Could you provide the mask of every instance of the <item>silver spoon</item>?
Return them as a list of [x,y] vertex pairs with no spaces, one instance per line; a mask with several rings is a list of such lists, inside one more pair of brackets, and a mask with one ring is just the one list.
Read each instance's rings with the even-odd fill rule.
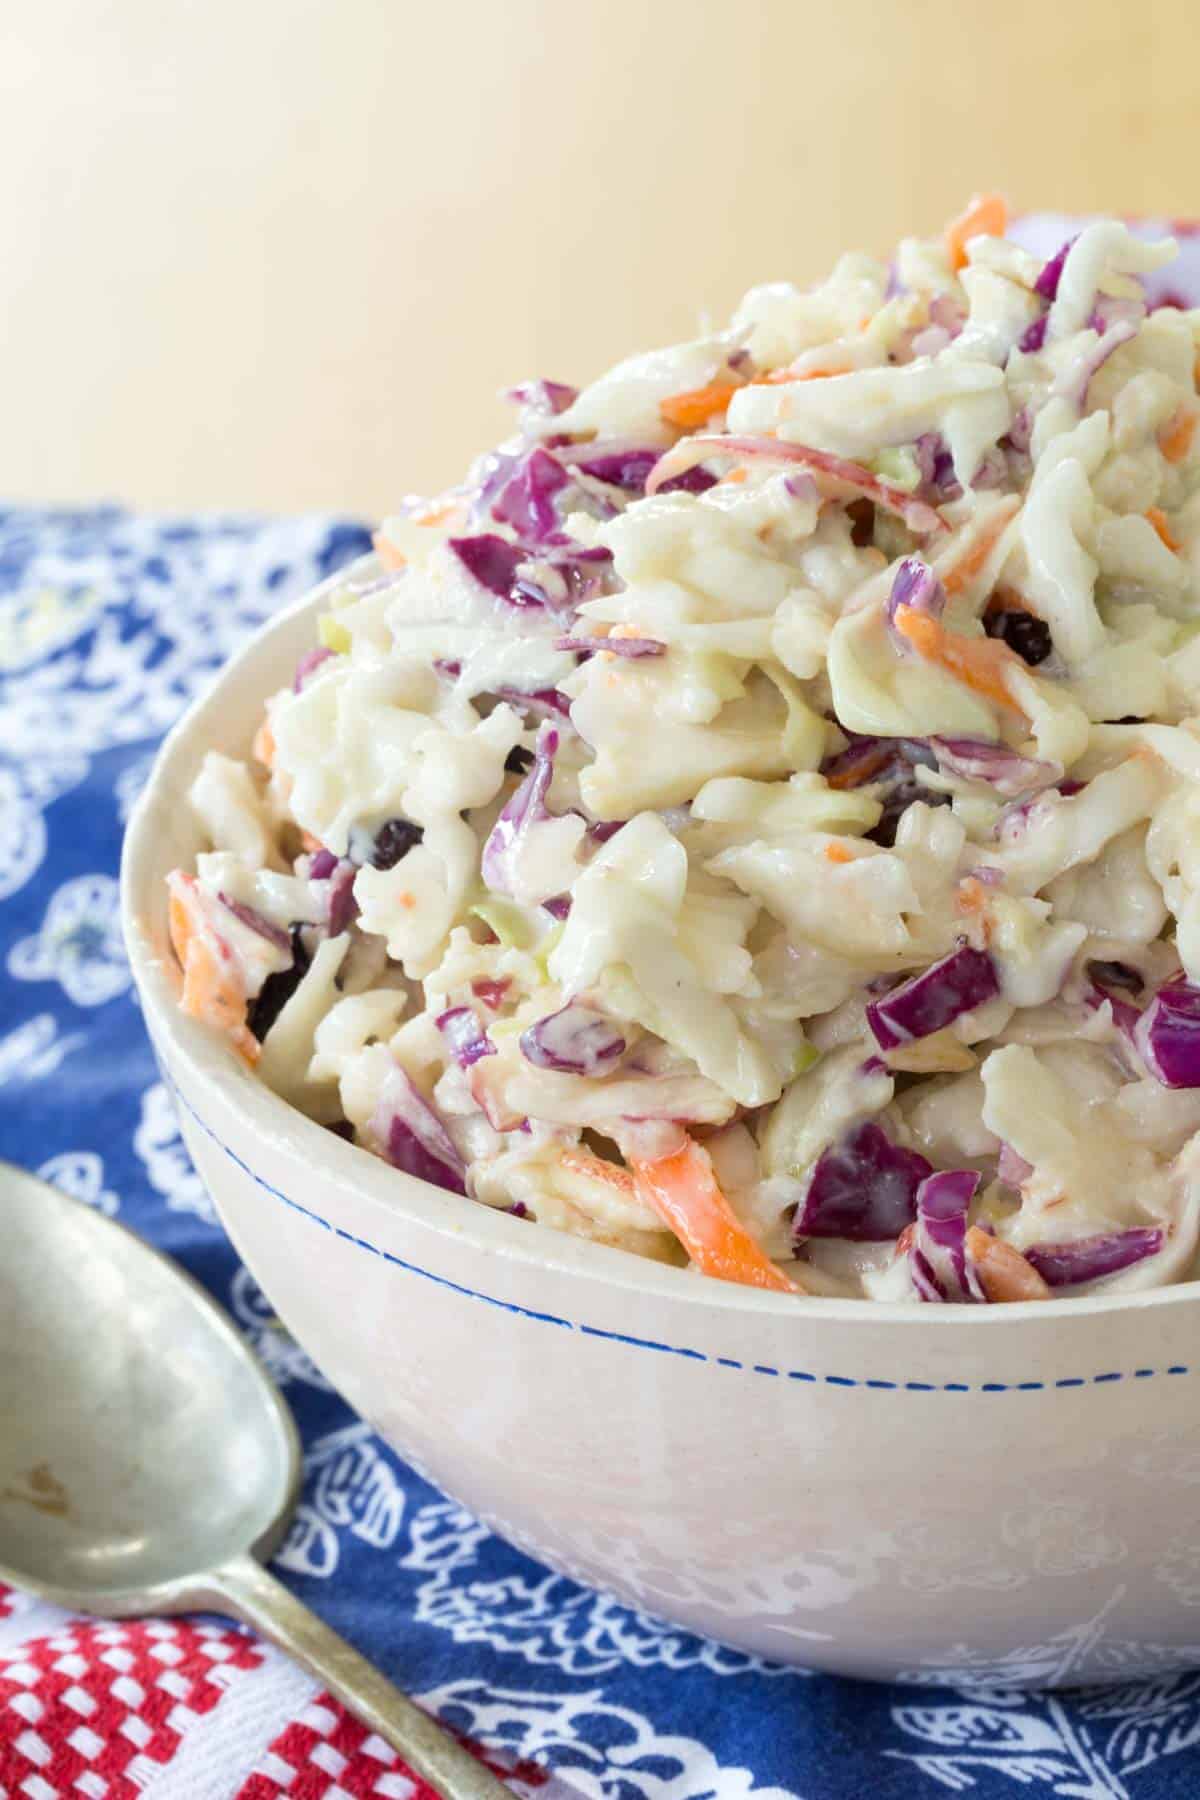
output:
[[123,1227],[22,1170],[0,1162],[0,1578],[68,1609],[112,1617],[213,1611],[237,1617],[309,1669],[448,1800],[512,1800],[506,1787],[261,1566],[284,1536],[301,1480],[300,1444],[291,1415],[258,1362],[205,1292],[176,1266]]

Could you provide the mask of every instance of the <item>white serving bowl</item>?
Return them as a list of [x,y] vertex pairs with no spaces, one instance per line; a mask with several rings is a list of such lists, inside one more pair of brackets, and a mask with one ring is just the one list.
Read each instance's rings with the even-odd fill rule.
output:
[[249,1072],[220,1038],[178,1011],[163,876],[204,847],[184,795],[206,749],[246,754],[265,696],[284,683],[312,639],[321,590],[255,636],[167,739],[127,832],[122,878],[126,941],[151,1036],[191,1154],[238,1250],[284,1322],[351,1404],[413,1464],[504,1536],[557,1569],[684,1626],[771,1659],[870,1677],[1058,1685],[1200,1662],[1200,1284],[1120,1298],[946,1309],[779,1297],[701,1278],[499,1214],[393,1170],[287,1107]]

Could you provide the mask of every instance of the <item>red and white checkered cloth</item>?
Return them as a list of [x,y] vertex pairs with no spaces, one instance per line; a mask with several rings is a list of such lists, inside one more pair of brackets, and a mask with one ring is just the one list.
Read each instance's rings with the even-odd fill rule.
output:
[[[0,1585],[0,1797],[10,1800],[436,1800],[438,1794],[313,1679],[276,1650],[233,1628],[181,1619],[110,1623],[78,1618]],[[517,1795],[562,1796],[570,1791],[539,1766],[500,1759],[471,1744],[486,1766],[511,1781]]]

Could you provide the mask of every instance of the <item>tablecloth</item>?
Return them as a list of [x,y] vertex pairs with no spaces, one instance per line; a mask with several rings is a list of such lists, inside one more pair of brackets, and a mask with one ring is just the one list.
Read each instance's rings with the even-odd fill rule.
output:
[[[308,1481],[276,1570],[298,1594],[506,1773],[517,1794],[620,1800],[843,1800],[964,1793],[986,1800],[1022,1789],[1072,1800],[1151,1800],[1200,1791],[1200,1675],[1186,1674],[1076,1694],[895,1690],[774,1668],[635,1612],[534,1564],[429,1485],[353,1416],[297,1345],[287,1338],[227,1241],[186,1155],[138,1015],[118,928],[117,869],[122,826],[164,730],[254,624],[367,544],[364,527],[341,518],[148,517],[105,509],[0,511],[0,1155],[27,1166],[174,1253],[222,1302],[280,1381],[304,1434]],[[423,1800],[426,1790],[303,1672],[244,1634],[211,1622],[96,1623],[70,1620],[16,1592],[0,1593],[0,1792],[33,1800],[279,1800]],[[1040,1650],[1044,1667],[1070,1669],[1079,1633]],[[988,1604],[964,1572],[963,1610]]]

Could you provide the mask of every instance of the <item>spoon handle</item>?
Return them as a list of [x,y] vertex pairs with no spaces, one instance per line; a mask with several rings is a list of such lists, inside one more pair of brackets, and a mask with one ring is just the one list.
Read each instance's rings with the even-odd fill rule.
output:
[[328,1689],[386,1742],[447,1800],[512,1800],[511,1791],[466,1750],[253,1558],[248,1554],[235,1558],[206,1580],[205,1587],[217,1610],[232,1614],[318,1676]]

